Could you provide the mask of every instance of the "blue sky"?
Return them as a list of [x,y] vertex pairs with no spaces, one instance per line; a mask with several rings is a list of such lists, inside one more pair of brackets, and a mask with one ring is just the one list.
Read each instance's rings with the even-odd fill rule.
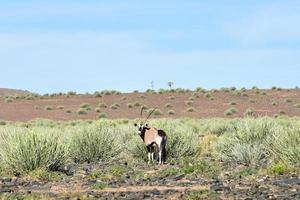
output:
[[43,93],[65,91],[89,92],[106,89],[114,89],[122,91],[144,90],[150,87],[150,83],[153,79],[155,88],[166,88],[168,81],[174,81],[174,87],[193,88],[200,86],[207,88],[217,88],[230,86],[243,87],[257,86],[267,88],[272,86],[293,87],[300,85],[300,1],[252,0],[241,1],[237,0],[211,1],[181,0],[104,0],[98,1],[94,0],[29,0],[25,1],[17,0],[0,0],[0,66],[1,72],[0,87],[25,89],[36,92]]

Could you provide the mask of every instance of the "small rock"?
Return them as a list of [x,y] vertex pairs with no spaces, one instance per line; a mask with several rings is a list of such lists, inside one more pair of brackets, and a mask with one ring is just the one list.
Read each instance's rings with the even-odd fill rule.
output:
[[263,178],[262,178],[256,181],[260,183],[265,181],[264,180]]

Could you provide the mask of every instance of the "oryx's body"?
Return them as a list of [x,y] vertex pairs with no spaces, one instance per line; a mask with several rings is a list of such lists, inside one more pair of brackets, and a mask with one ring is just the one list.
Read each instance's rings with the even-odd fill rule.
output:
[[159,130],[155,128],[148,127],[148,125],[145,125],[145,126],[142,124],[138,125],[136,124],[134,125],[138,127],[139,136],[140,135],[143,140],[145,145],[146,145],[148,153],[148,158],[149,162],[154,160],[154,156],[155,148],[157,149],[158,153],[158,158],[159,164],[160,164],[166,160],[166,149],[167,137],[166,133],[162,130]]

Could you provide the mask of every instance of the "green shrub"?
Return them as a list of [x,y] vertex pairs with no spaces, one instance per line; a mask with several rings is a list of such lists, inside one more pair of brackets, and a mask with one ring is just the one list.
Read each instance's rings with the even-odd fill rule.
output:
[[185,104],[188,106],[192,106],[194,102],[192,101],[185,101]]
[[255,110],[251,108],[250,108],[246,109],[246,111],[244,112],[244,116],[247,117],[253,117],[255,113]]
[[290,103],[294,102],[290,99],[288,98],[283,101],[286,103]]
[[118,109],[120,106],[118,103],[115,103],[111,105],[110,108],[114,110]]
[[175,98],[175,96],[170,96],[168,97],[170,100],[174,100]]
[[189,107],[188,109],[187,107],[187,112],[195,112],[196,111],[193,107]]
[[30,129],[24,128],[17,127],[13,128],[7,128],[0,132],[1,143],[0,147],[0,151],[1,165],[7,170],[14,173],[23,173],[28,171],[32,171],[37,169],[56,170],[63,166],[67,158],[67,147],[65,139],[62,135],[62,133],[59,129],[39,128]]
[[133,108],[135,106],[131,103],[128,103],[127,106],[129,108]]
[[97,105],[101,108],[107,108],[108,107],[107,104],[103,103],[100,103]]
[[53,108],[49,106],[47,106],[46,105],[45,110],[49,111],[53,110]]
[[87,114],[87,110],[82,108],[81,108],[77,110],[77,114],[82,115],[83,115]]
[[80,108],[89,108],[90,106],[90,104],[86,103],[84,103],[80,105]]
[[233,101],[228,104],[230,105],[236,105],[236,102]]
[[300,143],[299,137],[300,133],[299,126],[296,126],[292,124],[287,124],[286,126],[278,125],[281,126],[277,128],[274,134],[272,134],[270,140],[273,142],[270,144],[270,148],[275,161],[277,161],[278,160],[287,165],[296,166],[300,167],[300,147],[299,149]]
[[238,111],[236,108],[232,107],[228,109],[224,112],[225,117],[226,116],[230,116],[236,114]]
[[282,175],[284,175],[287,171],[287,167],[285,165],[281,164],[278,164],[274,165],[270,167],[269,166],[267,170],[268,174],[277,176]]
[[209,93],[206,93],[205,96],[207,98],[211,98],[213,96]]
[[173,115],[177,113],[173,110],[168,110],[167,113],[169,115]]
[[132,104],[136,107],[140,107],[142,104],[139,102],[137,101]]
[[102,110],[98,107],[96,107],[95,110],[95,112],[100,113],[101,111]]
[[100,112],[97,117],[99,118],[97,119],[106,118],[107,118],[107,116],[105,112]]
[[160,109],[156,109],[153,113],[154,116],[158,116],[163,114],[161,110]]
[[76,92],[70,91],[66,94],[70,96],[76,95]]
[[245,164],[249,164],[260,165],[266,163],[271,153],[267,143],[271,140],[269,132],[272,130],[274,124],[270,121],[266,119],[261,119],[257,120],[251,119],[246,119],[248,120],[238,121],[234,126],[235,128],[229,133],[223,134],[218,142],[217,148],[220,155],[222,159],[235,162],[240,162]]
[[234,175],[235,178],[241,178],[245,177],[250,176],[257,173],[257,170],[255,168],[251,167],[248,167],[244,168],[236,172]]
[[115,128],[105,123],[93,125],[78,127],[75,133],[72,134],[70,149],[70,153],[73,160],[80,163],[84,162],[108,161],[120,154],[121,147],[117,140],[118,139],[117,135],[120,134]]
[[1,120],[0,121],[0,126],[5,126],[7,123],[5,121]]
[[286,115],[286,112],[284,110],[280,110],[279,113],[281,115]]
[[99,92],[98,91],[94,92],[93,96],[97,98],[101,98],[102,96],[103,95]]
[[64,109],[64,106],[60,105],[56,107],[59,109],[62,110]]
[[300,109],[300,103],[296,104],[295,103],[295,107],[299,109]]
[[64,111],[66,112],[64,113],[68,113],[68,114],[72,113],[72,110],[68,109]]
[[276,100],[272,100],[272,104],[273,106],[277,106],[278,104]]
[[195,100],[194,96],[193,96],[189,97],[190,102],[191,101],[194,101]]
[[253,99],[250,99],[249,102],[251,103],[255,103],[257,102]]
[[147,105],[143,105],[142,104],[141,109],[143,109],[147,110],[148,108],[148,106]]
[[171,109],[169,108],[173,108],[173,105],[171,103],[167,103],[166,105],[165,103],[165,107]]
[[13,102],[13,98],[12,98],[8,97],[10,98],[5,98],[4,101],[6,103],[12,103]]

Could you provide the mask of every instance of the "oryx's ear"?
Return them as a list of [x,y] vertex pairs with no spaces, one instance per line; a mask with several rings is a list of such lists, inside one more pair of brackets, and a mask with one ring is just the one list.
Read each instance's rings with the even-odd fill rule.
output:
[[137,123],[135,123],[134,125],[136,128],[137,124]]

